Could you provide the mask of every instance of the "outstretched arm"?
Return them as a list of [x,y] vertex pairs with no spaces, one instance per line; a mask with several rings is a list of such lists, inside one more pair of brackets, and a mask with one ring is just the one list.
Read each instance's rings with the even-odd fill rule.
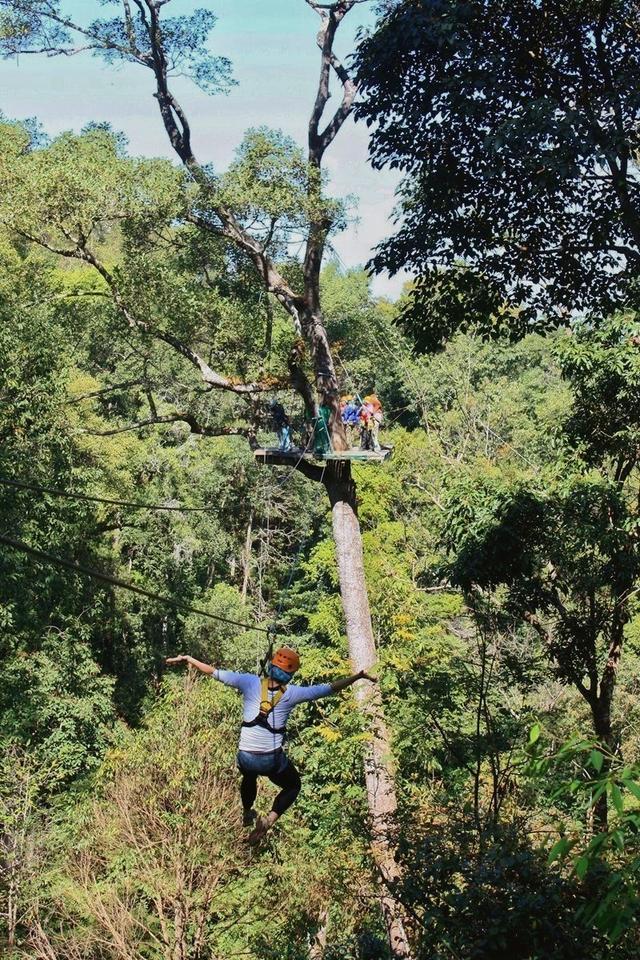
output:
[[215,668],[188,655],[177,655],[179,656],[166,658],[166,663],[171,665],[175,664],[186,663],[191,666],[208,675],[214,673]]
[[378,680],[364,671],[360,671],[359,673],[336,680],[330,683],[325,683],[308,686],[293,686],[288,687],[290,700],[293,705],[317,700],[339,692],[362,678],[374,683]]
[[377,683],[377,678],[364,671],[360,671],[359,673],[334,681],[330,685],[333,694],[341,691],[361,679],[366,679],[373,683]]

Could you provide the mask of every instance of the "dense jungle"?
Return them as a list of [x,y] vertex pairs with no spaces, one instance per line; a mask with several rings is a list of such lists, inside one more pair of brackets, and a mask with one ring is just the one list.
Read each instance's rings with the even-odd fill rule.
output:
[[[134,156],[121,133],[100,121],[49,138],[35,120],[0,118],[0,957],[53,960],[564,960],[637,958],[640,879],[640,324],[637,318],[640,200],[637,174],[640,36],[637,4],[594,2],[383,2],[346,66],[334,54],[334,33],[358,2],[308,3],[318,23],[319,84],[305,149],[268,124],[249,129],[224,173],[199,160],[187,115],[171,91],[177,73],[215,95],[231,82],[232,65],[208,52],[211,12],[165,15],[166,0],[91,4],[96,20],[77,23],[54,0],[0,0],[0,51],[7,57],[71,55],[78,40],[113,67],[123,60],[151,71],[154,109],[174,157]],[[242,703],[234,691],[195,670],[170,667],[165,658],[182,653],[226,670],[259,673],[274,638],[299,651],[303,686],[371,669],[379,682],[301,706],[289,722],[287,750],[302,776],[301,795],[259,846],[249,846],[239,798],[236,753]],[[345,268],[331,242],[353,217],[352,202],[332,198],[323,155],[353,112],[371,129],[371,162],[402,171],[396,219],[369,265]],[[340,418],[340,398],[374,394],[381,400],[384,461],[348,460],[361,435]],[[414,275],[396,301],[371,293],[373,273],[406,268]],[[274,400],[290,418],[294,452],[261,459],[256,450],[276,448]],[[336,459],[312,451],[321,424]],[[258,808],[267,812],[277,789],[261,781]]]

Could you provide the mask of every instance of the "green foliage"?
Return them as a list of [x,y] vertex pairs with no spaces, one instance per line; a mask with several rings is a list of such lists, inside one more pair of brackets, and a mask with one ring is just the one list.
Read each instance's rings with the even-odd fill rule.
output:
[[[254,672],[264,654],[264,635],[244,630],[222,623],[215,623],[196,614],[189,614],[185,621],[183,637],[185,648],[206,662],[225,664],[229,669]],[[215,616],[219,616],[241,622],[251,622],[254,616],[247,602],[242,597],[237,587],[224,583],[218,583],[204,594],[199,601],[199,608],[206,610]]]
[[236,713],[233,694],[211,681],[168,682],[137,732],[121,731],[89,793],[72,813],[63,807],[48,831],[44,869],[38,884],[38,895],[48,908],[66,919],[63,926],[38,935],[51,949],[89,957],[98,946],[105,957],[117,957],[124,947],[150,957],[165,958],[167,950],[181,949],[188,955],[199,950],[225,957],[241,950],[251,956],[269,957],[272,943],[284,941],[289,956],[299,956],[329,895],[343,898],[334,921],[354,922],[353,893],[349,892],[349,880],[362,872],[361,855],[345,829],[342,839],[352,847],[338,850],[319,833],[294,824],[277,839],[278,858],[268,852],[251,857],[241,832],[239,804],[233,760]]
[[[484,577],[499,568],[512,586],[524,571],[543,582],[547,552],[569,567],[577,589],[605,583],[616,543],[608,519],[627,504],[605,476],[567,463],[559,414],[570,417],[570,386],[560,380],[554,345],[532,337],[513,347],[460,338],[433,361],[414,360],[356,274],[339,275],[332,267],[324,279],[336,343],[349,332],[346,302],[357,321],[342,348],[351,368],[374,371],[388,411],[399,391],[425,429],[389,428],[396,455],[384,468],[357,467],[367,575],[380,657],[380,680],[393,733],[408,868],[406,900],[424,921],[417,928],[418,949],[427,957],[453,949],[488,957],[533,945],[569,959],[578,941],[597,958],[601,942],[584,928],[593,899],[576,875],[556,876],[525,836],[579,817],[576,796],[553,798],[562,774],[552,768],[544,781],[515,767],[536,714],[560,737],[590,722],[568,691],[558,694],[541,642],[520,630],[511,633],[499,608],[489,637],[478,635],[460,592],[444,580],[443,529],[452,542],[466,537],[467,551]],[[209,513],[146,513],[13,492],[3,503],[8,524],[20,523],[23,537],[238,620],[280,612],[281,632],[303,650],[303,683],[340,676],[349,671],[327,504],[310,496],[303,477],[256,472],[250,453],[234,437],[197,442],[184,431],[140,431],[107,437],[79,432],[130,422],[148,409],[144,384],[68,404],[78,396],[147,375],[160,395],[177,400],[186,371],[164,352],[151,347],[141,359],[114,359],[119,328],[97,298],[64,298],[64,312],[50,292],[90,289],[87,273],[63,270],[9,245],[6,249],[7,344],[16,382],[3,424],[18,422],[31,369],[47,376],[36,421],[28,421],[3,452],[8,469],[21,470],[38,443],[39,481],[121,499],[209,506]],[[44,792],[58,797],[59,825],[47,841],[45,885],[25,886],[27,904],[37,899],[61,924],[43,930],[60,951],[90,947],[103,933],[94,905],[113,910],[127,892],[148,932],[134,933],[126,914],[119,914],[122,928],[152,954],[158,921],[144,890],[173,890],[156,859],[160,850],[173,851],[189,810],[200,824],[192,852],[197,875],[190,908],[200,917],[204,850],[216,869],[243,858],[241,843],[212,855],[200,789],[214,766],[225,809],[207,808],[216,825],[238,814],[233,755],[238,701],[206,680],[185,692],[179,684],[157,697],[162,656],[181,649],[243,669],[254,669],[264,638],[189,616],[174,616],[150,602],[107,591],[16,557],[4,556],[3,641],[10,655],[0,673],[6,729],[50,778]],[[274,954],[303,957],[327,903],[330,951],[357,957],[382,954],[380,918],[372,908],[361,752],[364,734],[352,697],[311,704],[292,722],[290,751],[304,778],[295,818],[283,822],[267,858],[228,875],[217,909],[206,917],[206,936],[223,957],[242,949],[262,960]],[[210,302],[237,304],[210,323],[230,357],[247,341],[242,319],[255,307],[254,291],[226,272],[224,250],[202,246],[187,232],[185,247],[160,265],[150,250],[131,250],[130,291],[164,323],[168,312],[147,293],[155,276],[168,303],[174,291],[205,298],[194,279],[203,256],[220,264]],[[165,807],[164,831],[144,856],[133,855],[118,826],[126,814],[141,829],[154,803]],[[107,750],[96,799],[87,798],[75,818],[68,810]],[[383,330],[395,353],[381,372],[370,345]],[[254,912],[266,884],[285,923]],[[603,853],[614,877],[626,855],[610,845]],[[127,732],[115,722],[116,712],[135,725],[146,716],[144,729]],[[635,683],[631,659],[623,683],[630,704]],[[44,292],[35,306],[26,293],[37,276]],[[608,552],[594,555],[588,544],[596,532]],[[34,583],[32,603],[24,604],[24,583]],[[32,833],[42,836],[37,799]],[[482,683],[482,661],[492,665],[490,681]],[[445,810],[451,831],[432,821]],[[124,237],[110,248],[119,265]],[[550,804],[558,816],[552,826],[543,812]],[[533,506],[549,526],[531,523]],[[526,558],[517,551],[538,536]],[[134,273],[148,280],[136,291]]]
[[640,353],[637,340],[638,326],[634,315],[620,315],[609,320],[595,330],[585,326],[577,326],[570,336],[559,338],[556,342],[555,354],[565,377],[571,381],[574,394],[573,413],[566,426],[573,446],[588,464],[599,466],[608,461],[616,478],[624,481],[638,461],[638,425],[640,413]]
[[[377,391],[386,410],[382,438],[395,446],[386,465],[354,466],[381,690],[392,737],[400,810],[395,836],[406,868],[401,884],[417,957],[628,957],[634,957],[636,773],[639,759],[637,571],[637,326],[626,314],[598,327],[576,325],[570,336],[527,336],[516,344],[458,335],[435,357],[416,356],[398,323],[403,306],[373,299],[366,274],[329,263],[321,277],[324,311],[343,393]],[[341,227],[345,209],[324,195],[296,144],[265,127],[248,133],[229,172],[203,189],[166,162],[130,158],[120,137],[98,124],[46,143],[25,125],[5,124],[0,163],[4,232],[0,237],[0,475],[86,496],[181,508],[165,512],[2,488],[1,529],[34,545],[234,620],[278,623],[278,640],[296,643],[303,656],[301,683],[337,678],[350,671],[329,507],[324,490],[289,468],[258,469],[241,430],[271,437],[265,395],[235,396],[208,389],[187,354],[191,348],[229,378],[275,386],[298,428],[299,407],[282,390],[295,333],[281,308],[270,305],[248,259],[196,224],[222,199],[270,248],[283,274],[300,286],[303,271],[288,242],[321,213],[327,231]],[[0,775],[0,855],[12,874],[0,879],[0,948],[66,960],[233,957],[306,959],[319,929],[326,927],[326,957],[386,958],[378,878],[372,868],[361,752],[368,736],[352,692],[303,707],[292,718],[289,750],[304,779],[301,797],[263,849],[250,856],[241,832],[234,755],[241,706],[234,694],[207,680],[166,678],[164,657],[182,651],[237,669],[254,670],[265,651],[265,635],[182,613],[4,549],[0,558],[0,739],[7,752]],[[472,302],[488,329],[517,322],[489,282],[461,269],[462,291],[438,273],[438,329],[448,335]],[[606,665],[612,640],[625,638],[609,710],[610,736],[589,734],[595,714],[579,688]],[[194,20],[166,22],[177,69],[195,74],[211,19],[198,14]],[[577,729],[589,749],[573,755],[570,788],[560,759],[536,768],[548,739],[562,744]],[[589,832],[605,795],[612,810],[595,843]],[[19,878],[20,915],[8,916],[12,878]],[[103,38],[116,37],[116,21],[93,25]],[[258,805],[265,812],[276,789],[264,783]],[[37,29],[37,4],[28,4],[26,30]],[[546,856],[559,835],[577,843]],[[629,770],[616,766],[620,740]]]
[[65,831],[59,863],[52,863],[42,885],[42,893],[52,905],[59,903],[69,916],[65,928],[52,934],[52,948],[62,952],[75,949],[88,956],[101,942],[107,956],[117,956],[119,943],[125,942],[128,948],[158,958],[172,944],[192,944],[197,936],[216,937],[206,909],[215,894],[221,938],[236,906],[232,885],[247,857],[239,838],[238,809],[231,813],[231,800],[235,791],[224,732],[225,718],[209,699],[175,686],[150,716],[138,736],[125,732],[109,755],[98,783],[95,797],[88,796]]
[[531,553],[524,550],[524,545],[541,538],[549,526],[542,498],[521,485],[508,486],[502,477],[496,476],[470,482],[468,478],[454,485],[445,502],[446,522],[443,531],[443,543],[446,549],[455,549],[455,556],[449,571],[454,584],[468,590],[475,584],[485,587],[531,580],[536,574],[536,562]]
[[[406,850],[407,871],[414,881],[408,888],[409,903],[416,912],[417,928],[417,957],[422,958],[443,958],[454,955],[496,960],[507,955],[522,960],[570,960],[586,956],[597,960],[610,956],[610,944],[576,919],[575,913],[580,904],[580,898],[572,882],[547,871],[544,856],[532,848],[516,831],[499,830],[481,850],[476,847],[473,835],[455,822],[428,822],[413,831],[413,845]],[[632,956],[631,952],[618,952],[616,957]]]
[[635,302],[640,211],[636,185],[640,99],[634,78],[640,61],[640,35],[634,3],[628,0],[613,3],[522,0],[493,0],[487,3],[463,0],[398,0],[382,4],[377,28],[363,39],[356,58],[361,94],[356,113],[370,128],[370,152],[374,166],[399,169],[405,176],[400,189],[400,226],[396,234],[381,245],[372,262],[376,270],[409,268],[420,277],[411,294],[415,308],[405,318],[422,348],[436,348],[456,329],[466,330],[472,320],[489,336],[505,328],[514,336],[567,324],[578,310],[600,320],[625,302]]
[[308,164],[301,149],[281,132],[262,128],[247,131],[234,161],[220,181],[218,200],[236,213],[241,221],[250,224],[253,231],[259,229],[261,238],[269,246],[273,245],[280,255],[286,255],[289,245],[302,235],[312,220],[323,219],[330,230],[335,231],[344,227],[344,211],[340,203],[322,198],[323,182],[317,170]]
[[532,326],[526,312],[518,305],[514,306],[505,300],[505,295],[499,284],[487,277],[479,274],[463,262],[421,273],[405,292],[398,320],[400,327],[412,341],[418,351],[427,353],[439,350],[459,332],[481,331],[485,338],[517,340],[530,333]]
[[42,641],[41,649],[30,655],[19,655],[6,662],[0,678],[0,739],[5,743],[28,744],[32,759],[46,771],[48,789],[59,789],[95,769],[103,757],[115,719],[112,698],[113,680],[102,675],[85,640],[70,630],[62,635],[52,633]]
[[[224,57],[214,57],[210,52],[208,40],[217,18],[210,10],[199,8],[189,15],[162,18],[162,34],[169,76],[187,76],[205,92],[211,94],[226,91],[232,82],[230,61]],[[73,44],[73,30],[60,3],[35,0],[20,3],[4,0],[0,9],[0,57],[16,57],[25,50],[41,49],[50,53],[63,51]],[[126,18],[96,19],[85,27],[85,35],[91,38],[93,51],[108,63],[137,62],[151,68],[152,52],[151,34],[153,27],[143,8],[133,6]],[[104,0],[104,5],[113,5],[113,0]]]
[[[618,757],[605,757],[601,750],[587,741],[574,738],[553,751],[543,740],[531,742],[529,748],[529,771],[533,778],[548,778],[551,772],[557,785],[552,798],[555,802],[570,801],[576,817],[573,823],[560,823],[561,835],[548,850],[548,864],[560,863],[571,870],[584,889],[585,901],[579,911],[579,916],[607,936],[614,943],[623,939],[633,927],[640,902],[640,858],[638,846],[638,834],[640,827],[640,769],[637,765],[625,766]],[[588,823],[594,807],[602,796],[609,796],[614,814],[608,828],[593,834],[583,824]]]
[[74,250],[77,243],[97,242],[110,225],[126,219],[128,231],[137,234],[159,221],[163,222],[178,217],[184,210],[182,185],[184,176],[167,161],[126,159],[124,140],[109,129],[99,125],[90,126],[80,135],[64,133],[43,149],[29,149],[28,133],[18,126],[3,124],[2,151],[0,158],[0,181],[3,193],[2,220],[19,231],[44,239],[44,244],[61,250]]
[[571,387],[575,401],[555,431],[555,463],[530,477],[511,477],[494,472],[482,477],[463,475],[455,479],[446,497],[442,539],[451,556],[448,573],[465,591],[505,589],[501,599],[504,615],[532,625],[544,636],[556,670],[564,682],[575,683],[591,707],[598,735],[611,738],[608,722],[600,713],[610,711],[613,682],[611,651],[617,659],[623,627],[629,616],[627,603],[638,575],[639,558],[636,544],[637,508],[633,476],[637,461],[635,403],[637,361],[633,339],[634,326],[629,321],[613,320],[593,335],[584,329],[554,342],[554,352]]

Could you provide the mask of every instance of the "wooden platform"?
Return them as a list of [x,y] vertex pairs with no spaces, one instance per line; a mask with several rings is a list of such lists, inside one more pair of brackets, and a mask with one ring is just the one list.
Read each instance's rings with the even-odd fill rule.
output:
[[294,448],[287,452],[283,452],[277,447],[254,449],[254,458],[261,463],[271,463],[277,465],[289,464],[294,465],[302,459],[309,461],[343,461],[348,460],[358,462],[370,462],[379,463],[390,459],[393,453],[393,447],[384,447],[379,451],[367,451],[354,448],[347,451],[329,452],[323,455],[316,454],[312,451],[306,452],[300,448]]

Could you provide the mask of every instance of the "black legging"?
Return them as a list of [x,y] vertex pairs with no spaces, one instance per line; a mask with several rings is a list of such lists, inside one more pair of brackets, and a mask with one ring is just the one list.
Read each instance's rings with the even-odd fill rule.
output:
[[267,776],[272,783],[282,788],[280,793],[275,798],[271,809],[280,817],[295,801],[301,789],[301,781],[299,773],[292,762],[288,760],[287,764],[283,770],[278,773],[264,774],[243,771],[240,787],[241,798],[243,807],[247,810],[252,808],[257,795],[257,778],[262,775]]

